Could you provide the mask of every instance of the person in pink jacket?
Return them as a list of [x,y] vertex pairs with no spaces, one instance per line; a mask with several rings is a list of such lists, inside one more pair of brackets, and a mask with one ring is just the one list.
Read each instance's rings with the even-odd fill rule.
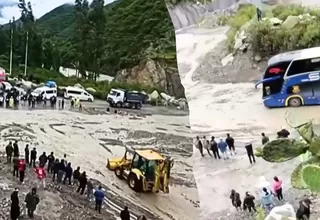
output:
[[276,175],[274,178],[273,189],[274,193],[277,197],[279,201],[283,200],[282,187],[282,180],[280,180]]

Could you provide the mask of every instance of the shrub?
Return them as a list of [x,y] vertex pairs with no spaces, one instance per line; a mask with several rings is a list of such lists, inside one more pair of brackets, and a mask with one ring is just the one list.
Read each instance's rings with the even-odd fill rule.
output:
[[255,16],[256,16],[256,6],[251,4],[243,4],[245,5],[241,5],[238,11],[232,16],[227,19],[223,16],[224,17],[219,18],[219,23],[220,21],[231,27],[231,29],[228,35],[227,45],[229,49],[232,49],[234,45],[234,38],[237,32],[238,31],[239,31],[241,27],[249,21]]
[[[268,21],[256,22],[251,25],[248,30],[250,37],[250,42],[252,45],[253,52],[258,53],[265,56],[270,56],[282,52],[306,48],[318,46],[320,45],[320,20],[318,16],[316,19],[302,23],[300,23],[295,27],[291,29],[279,28],[272,27]],[[272,10],[274,16],[278,17],[277,18],[285,20],[289,15],[299,15],[307,12],[314,15],[319,14],[319,11],[313,10],[308,9],[301,6],[290,6],[278,6]]]

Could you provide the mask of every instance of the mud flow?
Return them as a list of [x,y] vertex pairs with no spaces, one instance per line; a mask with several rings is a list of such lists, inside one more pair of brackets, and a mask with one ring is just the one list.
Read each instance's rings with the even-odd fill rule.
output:
[[[193,177],[192,160],[192,137],[186,113],[176,112],[173,117],[169,114],[161,115],[161,108],[155,116],[150,112],[144,116],[136,116],[135,119],[130,119],[130,114],[123,115],[115,114],[100,114],[103,110],[99,107],[92,107],[97,110],[89,114],[84,112],[49,110],[22,111],[2,110],[6,117],[0,122],[0,137],[3,150],[9,141],[18,140],[21,155],[24,151],[25,144],[29,144],[30,149],[36,146],[39,156],[43,152],[54,152],[56,157],[61,158],[65,152],[68,160],[72,163],[73,168],[80,166],[82,171],[86,171],[89,177],[94,179],[95,187],[101,184],[106,191],[106,198],[103,208],[103,215],[95,214],[93,201],[89,203],[84,196],[78,195],[73,187],[63,185],[57,186],[51,183],[51,177],[47,178],[48,189],[44,190],[38,189],[41,201],[36,211],[36,219],[116,219],[124,206],[128,206],[133,220],[143,214],[149,219],[192,220],[197,219],[199,215],[199,203],[195,181]],[[164,154],[172,157],[175,161],[173,169],[169,194],[160,193],[156,194],[147,193],[143,194],[136,193],[129,188],[126,182],[117,178],[114,173],[106,169],[106,159],[123,156],[125,147],[132,147],[136,149],[156,148]],[[0,181],[0,191],[4,209],[0,212],[7,220],[10,203],[10,195],[16,186],[20,188],[20,201],[24,201],[24,196],[35,183],[35,175],[33,170],[28,170],[25,184],[20,185],[17,180],[12,176],[11,165],[3,164],[5,158],[1,158],[0,173],[3,178]]]

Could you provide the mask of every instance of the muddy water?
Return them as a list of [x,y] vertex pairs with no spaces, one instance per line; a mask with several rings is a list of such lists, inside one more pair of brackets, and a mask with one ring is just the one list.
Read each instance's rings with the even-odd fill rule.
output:
[[279,175],[284,181],[284,190],[288,189],[290,184],[289,177],[294,166],[299,163],[299,159],[285,163],[277,164],[273,164],[257,159],[257,164],[250,165],[243,145],[248,141],[251,141],[255,147],[260,145],[260,133],[264,132],[272,138],[277,131],[284,125],[288,126],[284,117],[288,113],[292,123],[299,123],[314,117],[316,123],[320,123],[320,115],[316,113],[320,107],[304,107],[293,109],[268,109],[263,106],[261,95],[261,91],[254,89],[253,83],[225,84],[218,84],[200,83],[196,81],[192,81],[192,76],[199,65],[201,65],[199,61],[203,57],[226,39],[225,34],[228,28],[221,28],[213,30],[198,29],[192,28],[177,33],[177,45],[179,66],[183,84],[185,88],[190,109],[190,123],[194,136],[200,134],[212,135],[225,138],[227,132],[235,138],[238,154],[227,161],[218,161],[210,157],[201,158],[199,152],[194,148],[194,171],[201,203],[201,219],[208,219],[219,218],[213,214],[222,210],[232,211],[229,199],[229,195],[231,188],[239,191],[242,195],[247,191],[254,193],[257,191],[259,177],[264,174],[270,181],[274,175]]

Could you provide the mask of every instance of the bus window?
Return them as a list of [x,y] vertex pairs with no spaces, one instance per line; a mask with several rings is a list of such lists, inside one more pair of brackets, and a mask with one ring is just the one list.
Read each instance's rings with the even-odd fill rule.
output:
[[320,71],[320,58],[313,58],[311,59],[297,60],[293,62],[288,71],[287,76],[293,76],[298,74],[311,72],[316,71]]
[[[304,97],[312,97],[316,95],[314,94],[320,94],[320,81],[315,81],[317,82],[308,82],[302,83],[296,86],[291,86],[287,88],[287,93],[290,94],[298,94],[303,96]],[[295,87],[297,88],[294,88]]]
[[268,67],[265,73],[264,78],[264,79],[272,77],[279,75],[284,75],[288,67],[291,62],[291,61],[289,62],[285,62],[277,63],[273,65],[268,66]]

